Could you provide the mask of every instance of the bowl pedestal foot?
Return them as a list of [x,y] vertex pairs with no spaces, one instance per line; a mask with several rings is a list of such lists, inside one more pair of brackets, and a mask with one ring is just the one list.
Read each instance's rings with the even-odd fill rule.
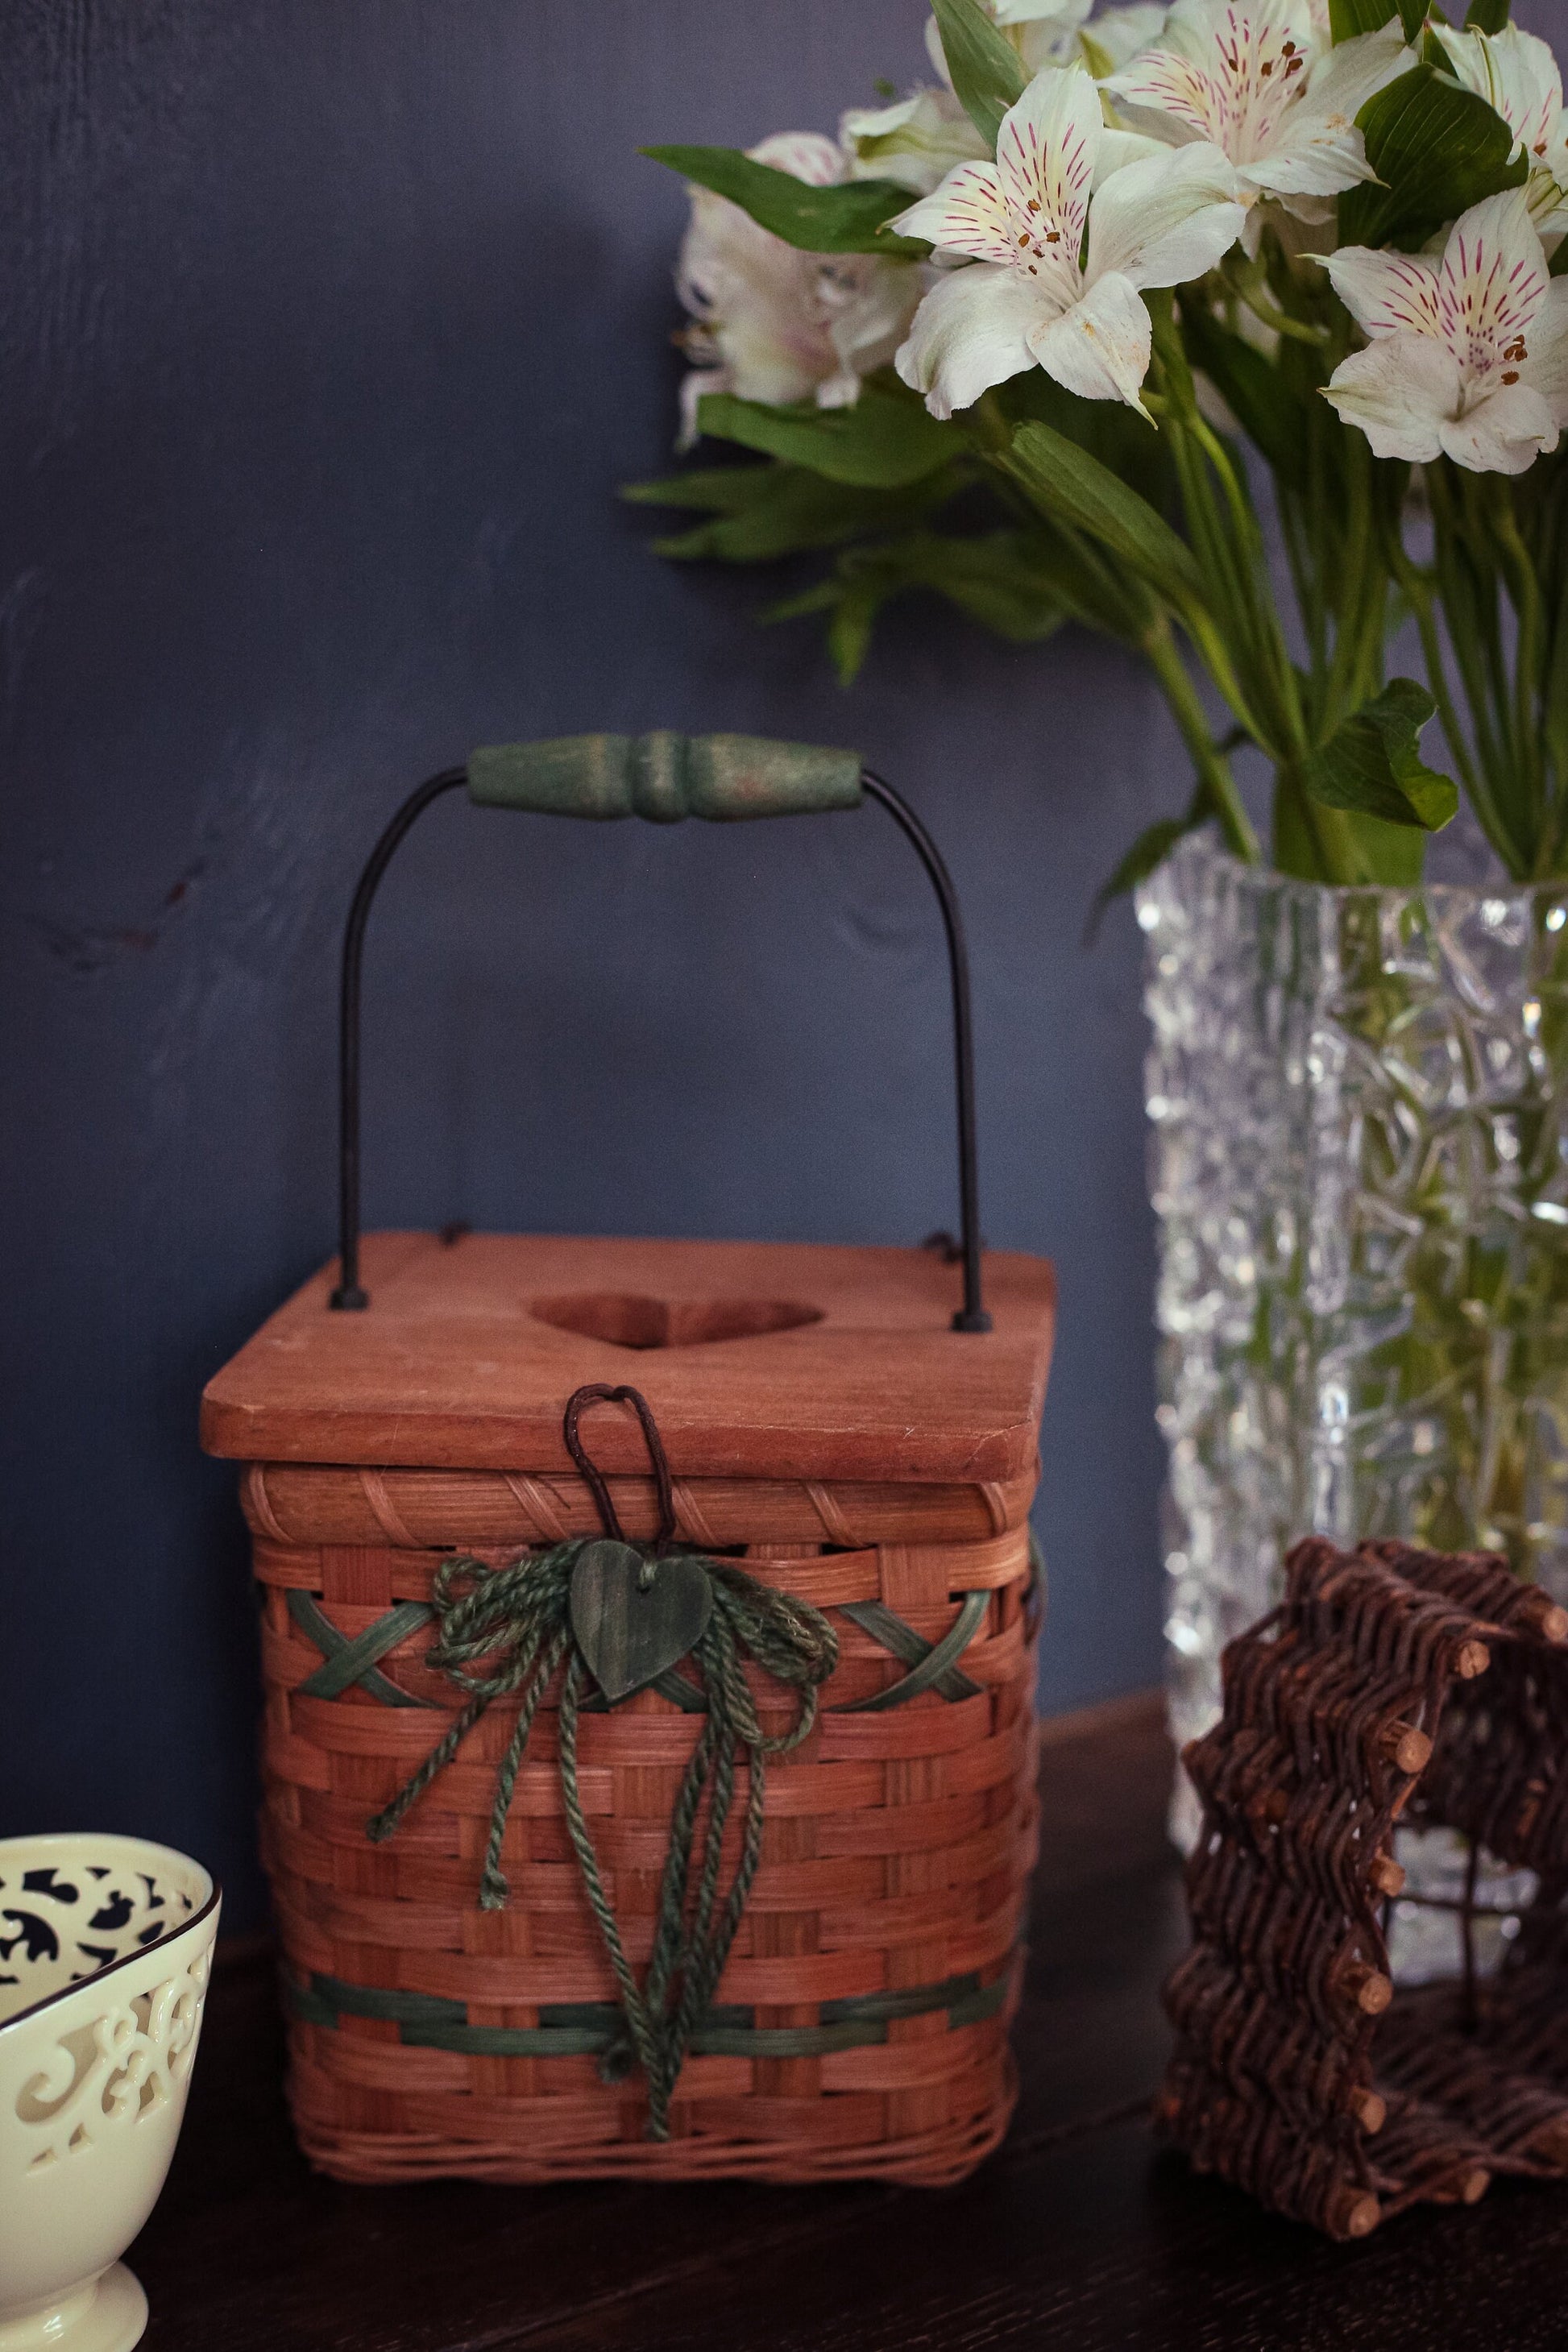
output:
[[25,2315],[0,2315],[0,2352],[131,2352],[144,2333],[148,2317],[147,2299],[140,2283],[123,2263],[115,2263],[90,2285],[61,2295]]

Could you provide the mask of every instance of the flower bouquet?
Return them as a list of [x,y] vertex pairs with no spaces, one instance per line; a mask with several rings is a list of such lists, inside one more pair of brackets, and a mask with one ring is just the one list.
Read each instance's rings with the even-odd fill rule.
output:
[[[1263,856],[1231,766],[1239,747],[1256,745],[1273,774],[1270,858],[1280,872],[1331,884],[1414,885],[1426,840],[1467,797],[1505,870],[1530,881],[1568,869],[1568,639],[1560,429],[1568,409],[1568,118],[1548,45],[1507,23],[1507,0],[1477,0],[1462,31],[1402,0],[1178,0],[1168,15],[1143,0],[1091,16],[1083,0],[934,0],[931,85],[842,121],[837,138],[786,133],[752,149],[653,148],[692,184],[693,212],[678,276],[690,323],[682,436],[738,443],[763,461],[694,467],[630,493],[701,516],[661,552],[742,562],[832,550],[831,569],[773,615],[822,611],[841,676],[853,677],[887,600],[924,587],[1018,641],[1075,621],[1121,638],[1150,664],[1192,761],[1192,792],[1129,852],[1112,888],[1149,874],[1184,832],[1213,819],[1236,856]],[[1413,620],[1423,677],[1387,677],[1390,639]],[[1428,766],[1419,739],[1436,711],[1445,752]],[[1288,596],[1259,512],[1275,518]]]

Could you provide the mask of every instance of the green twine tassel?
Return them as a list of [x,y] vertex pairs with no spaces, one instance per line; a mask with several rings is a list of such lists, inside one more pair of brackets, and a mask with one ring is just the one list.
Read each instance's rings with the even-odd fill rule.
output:
[[[767,1756],[788,1752],[806,1738],[816,1721],[818,1691],[837,1665],[837,1638],[825,1615],[808,1603],[768,1588],[732,1564],[700,1557],[713,1596],[708,1622],[691,1653],[708,1691],[708,1709],[674,1806],[649,1968],[640,1988],[626,1952],[581,1801],[577,1760],[578,1720],[589,1672],[574,1638],[570,1617],[571,1576],[584,1542],[578,1538],[497,1570],[464,1555],[444,1559],[433,1581],[439,1632],[426,1659],[467,1696],[445,1734],[391,1803],[366,1824],[372,1841],[386,1839],[457,1753],[468,1733],[494,1701],[521,1693],[517,1719],[499,1771],[479,1896],[483,1908],[502,1907],[510,1891],[499,1862],[511,1799],[538,1707],[563,1664],[558,1706],[559,1764],[564,1814],[584,1888],[615,1975],[626,2032],[600,2063],[604,2080],[616,2081],[639,2063],[648,2084],[651,2138],[668,2139],[669,2104],[692,2033],[709,2010],[739,1927],[761,1855]],[[742,1664],[742,1653],[801,1696],[796,1723],[777,1738],[763,1734]],[[733,1802],[738,1754],[744,1748],[749,1769],[742,1853],[727,1894],[720,1897],[722,1843]],[[710,1802],[693,1882],[700,1811],[705,1791]]]

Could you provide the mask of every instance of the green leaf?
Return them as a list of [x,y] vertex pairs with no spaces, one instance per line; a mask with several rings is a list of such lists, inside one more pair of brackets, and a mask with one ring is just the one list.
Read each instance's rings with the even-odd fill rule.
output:
[[796,247],[816,253],[868,252],[909,259],[923,259],[931,249],[926,242],[882,233],[883,224],[911,205],[910,191],[885,180],[868,180],[825,187],[811,185],[783,171],[755,162],[740,150],[722,147],[673,145],[645,148],[639,152],[700,185],[737,204],[764,228]]
[[1121,563],[1127,564],[1180,611],[1204,600],[1203,580],[1190,548],[1152,507],[1080,446],[1042,422],[1025,423],[1015,435],[1010,454],[998,461],[1048,515],[1085,531]]
[[1414,40],[1426,15],[1426,0],[1330,0],[1330,18],[1332,41],[1336,44],[1380,29],[1396,14],[1400,16],[1406,42]]
[[1312,809],[1296,777],[1296,789],[1286,791],[1283,773],[1276,777],[1270,855],[1277,871],[1303,879],[1357,887],[1415,887],[1422,879],[1427,835],[1415,824],[1393,824],[1365,814],[1336,811],[1338,836],[1326,866],[1321,836],[1312,828]]
[[1549,260],[1549,274],[1555,278],[1568,273],[1568,235],[1560,240]]
[[955,95],[994,152],[1003,117],[1022,94],[1028,79],[1019,55],[975,0],[931,0]]
[[803,591],[778,601],[762,610],[761,619],[766,624],[775,624],[833,609],[840,597],[842,583],[837,571]]
[[1033,367],[996,387],[992,396],[1013,427],[1033,421],[1043,423],[1085,449],[1152,506],[1167,512],[1174,505],[1175,481],[1168,445],[1143,417],[1121,401],[1090,400],[1068,392],[1042,368]]
[[895,488],[911,483],[933,472],[963,448],[963,436],[952,425],[934,420],[919,402],[867,387],[854,407],[823,410],[808,403],[776,406],[722,394],[708,394],[698,403],[700,431],[800,465],[837,482],[868,488]]
[[832,575],[799,594],[780,601],[762,613],[764,623],[779,623],[825,611],[828,614],[827,646],[841,686],[847,688],[855,681],[868,651],[873,625],[882,604],[895,589],[875,571],[850,572],[842,564]]
[[700,468],[620,488],[618,494],[625,502],[728,513],[742,510],[763,495],[778,468],[766,463],[758,465],[737,464],[712,468]]
[[889,592],[875,577],[847,583],[828,622],[827,645],[840,684],[846,688],[853,683],[868,654],[872,627]]
[[1127,567],[1114,562],[1085,535],[1068,526],[1047,529],[1052,581],[1068,618],[1113,637],[1142,652],[1160,619],[1159,603],[1145,583]]
[[843,684],[850,684],[863,664],[876,617],[890,597],[921,588],[941,594],[964,613],[1013,643],[1037,642],[1051,634],[1068,615],[1052,578],[1049,554],[1041,534],[1003,530],[972,537],[951,537],[922,530],[845,554],[831,578],[772,607],[765,617],[775,622],[825,610],[831,614],[827,640]]
[[1325,806],[1373,816],[1385,823],[1440,831],[1457,813],[1458,795],[1453,781],[1424,765],[1419,753],[1419,733],[1436,709],[1431,694],[1413,679],[1395,678],[1339,727],[1328,742],[1308,756],[1300,769],[1307,794]]
[[1425,829],[1412,825],[1389,824],[1370,815],[1346,814],[1345,822],[1350,830],[1350,857],[1352,873],[1380,887],[1418,887],[1423,877],[1426,839]]
[[1364,136],[1368,159],[1384,185],[1360,184],[1339,199],[1340,245],[1399,246],[1412,251],[1475,203],[1525,180],[1529,164],[1522,152],[1512,163],[1513,132],[1485,100],[1423,63],[1370,99],[1356,118]]
[[1004,530],[973,537],[946,538],[927,532],[909,543],[908,585],[926,587],[944,596],[968,615],[1011,643],[1039,642],[1059,627],[1067,615],[1039,540],[1031,534]]
[[813,549],[822,548],[913,522],[953,494],[963,478],[942,469],[903,489],[887,490],[851,487],[803,468],[776,464],[731,469],[757,482],[743,501],[682,533],[653,542],[656,552],[671,559],[759,562]]
[[1472,0],[1465,19],[1465,29],[1495,35],[1507,26],[1510,16],[1510,0]]

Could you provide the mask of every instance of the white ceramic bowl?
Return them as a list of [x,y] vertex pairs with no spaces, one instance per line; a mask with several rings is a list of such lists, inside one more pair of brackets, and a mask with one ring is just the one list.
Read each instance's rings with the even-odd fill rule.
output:
[[87,1833],[0,1840],[0,2352],[129,2352],[146,2326],[146,2296],[119,2257],[142,2228],[159,2195],[174,2149],[195,2058],[221,1900],[208,1873],[167,1847],[127,1837]]

